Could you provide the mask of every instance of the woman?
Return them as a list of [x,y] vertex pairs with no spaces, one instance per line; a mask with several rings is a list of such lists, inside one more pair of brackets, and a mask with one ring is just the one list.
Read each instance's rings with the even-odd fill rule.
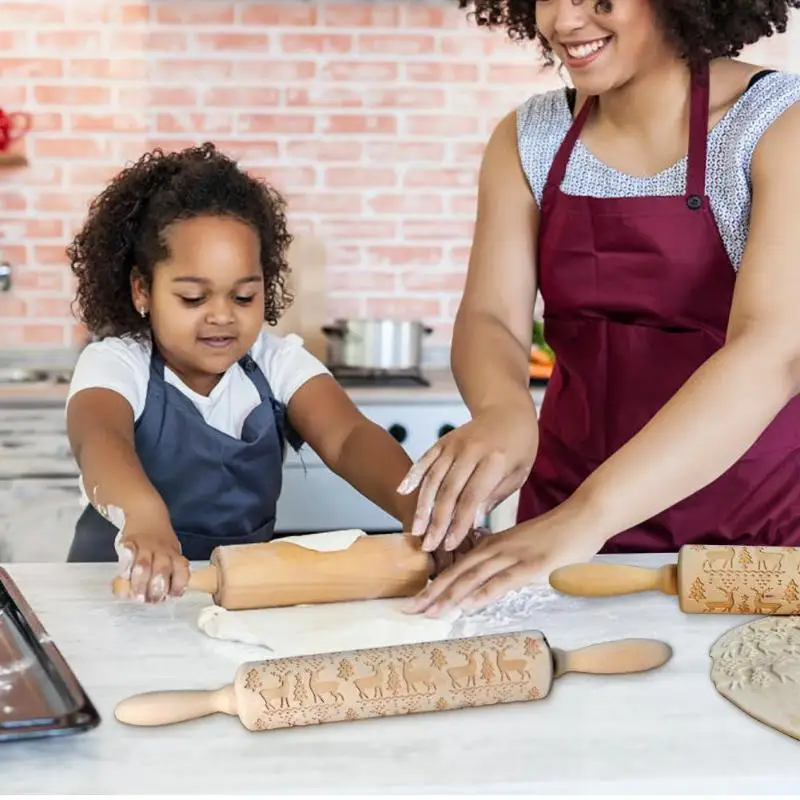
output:
[[[681,0],[473,0],[479,25],[504,25],[514,37],[538,38],[548,55],[562,61],[576,89],[537,94],[499,123],[486,148],[479,184],[478,216],[466,287],[456,323],[452,356],[454,376],[474,419],[441,440],[410,472],[399,491],[420,490],[414,530],[426,548],[455,547],[480,513],[521,487],[517,527],[487,539],[444,572],[408,609],[435,614],[452,604],[478,608],[560,566],[604,552],[673,552],[686,543],[800,545],[800,326],[795,319],[800,301],[800,227],[795,216],[800,199],[800,76],[771,71],[734,59],[743,47],[784,28],[799,0],[718,0],[712,4]],[[558,360],[538,421],[527,387],[533,304],[538,289],[545,303],[545,335]]]

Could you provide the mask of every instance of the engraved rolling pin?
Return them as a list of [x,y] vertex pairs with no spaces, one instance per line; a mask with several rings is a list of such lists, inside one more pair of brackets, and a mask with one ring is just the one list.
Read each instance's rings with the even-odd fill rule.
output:
[[243,663],[236,672],[233,683],[214,691],[173,691],[151,692],[131,697],[118,703],[114,714],[121,723],[142,726],[168,725],[219,713],[237,716],[247,730],[258,731],[321,723],[428,712],[540,699],[549,695],[554,679],[568,672],[615,674],[641,672],[657,668],[669,661],[672,651],[667,644],[651,639],[629,639],[600,643],[570,652],[553,649],[540,631],[530,631],[433,642]]
[[648,591],[658,591],[671,595],[677,595],[680,609],[685,613],[705,613],[763,615],[800,615],[800,548],[714,545],[686,545],[679,550],[677,564],[669,564],[659,568],[648,568],[606,563],[572,564],[556,570],[549,575],[550,586],[563,594],[584,597],[608,597]]
[[[255,544],[222,546],[212,552],[209,566],[192,571],[188,589],[212,594],[214,603],[228,610],[255,609],[284,606],[413,596],[426,586],[433,565],[430,554],[421,550],[420,539],[403,534],[359,536],[346,550],[319,551],[281,540]],[[117,577],[111,585],[116,596],[126,596],[130,590],[130,582]]]

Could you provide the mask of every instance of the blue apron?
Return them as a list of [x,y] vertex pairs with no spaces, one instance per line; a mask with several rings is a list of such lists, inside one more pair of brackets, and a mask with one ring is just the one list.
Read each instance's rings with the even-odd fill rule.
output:
[[[284,406],[276,400],[262,371],[250,356],[246,355],[238,362],[257,390],[261,401],[244,422],[239,440],[209,425],[188,397],[164,380],[164,360],[154,345],[150,365],[150,375],[144,411],[135,424],[135,449],[145,472],[166,504],[184,556],[190,560],[207,560],[215,546],[269,541],[273,537],[277,502],[281,492],[284,445],[287,440],[297,449],[302,444],[289,427]],[[117,560],[114,543],[118,530],[91,505],[87,506],[76,525],[75,535],[67,558],[67,562],[104,562]]]

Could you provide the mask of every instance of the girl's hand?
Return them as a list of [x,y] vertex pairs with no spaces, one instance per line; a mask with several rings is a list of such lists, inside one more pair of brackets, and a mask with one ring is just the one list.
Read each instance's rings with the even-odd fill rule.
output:
[[126,597],[134,597],[138,602],[160,603],[170,597],[179,597],[184,593],[189,581],[189,562],[182,556],[180,544],[174,531],[169,523],[140,523],[126,519],[126,523],[118,536],[115,545],[118,553],[120,566],[119,576],[131,583]]

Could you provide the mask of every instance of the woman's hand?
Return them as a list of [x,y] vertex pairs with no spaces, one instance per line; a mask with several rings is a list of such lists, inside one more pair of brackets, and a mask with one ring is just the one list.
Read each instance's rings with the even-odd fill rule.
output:
[[124,527],[117,538],[116,546],[120,565],[119,576],[130,583],[126,595],[141,602],[158,603],[170,597],[180,597],[184,592],[190,579],[189,562],[182,556],[180,543],[169,522],[139,522],[127,519]]
[[483,523],[483,516],[523,485],[535,460],[537,439],[535,413],[532,407],[519,409],[498,407],[487,411],[438,440],[411,469],[398,489],[401,494],[411,494],[420,487],[412,530],[412,535],[423,536],[423,549],[432,552],[442,547],[446,550],[455,550],[474,527]]
[[455,606],[470,610],[482,608],[499,599],[509,592],[548,577],[552,571],[568,564],[590,561],[599,551],[606,541],[582,526],[579,517],[563,512],[564,506],[547,514],[498,534],[486,536],[467,554],[455,559],[455,563],[432,581],[427,588],[405,605],[406,613],[422,613],[434,617]]

